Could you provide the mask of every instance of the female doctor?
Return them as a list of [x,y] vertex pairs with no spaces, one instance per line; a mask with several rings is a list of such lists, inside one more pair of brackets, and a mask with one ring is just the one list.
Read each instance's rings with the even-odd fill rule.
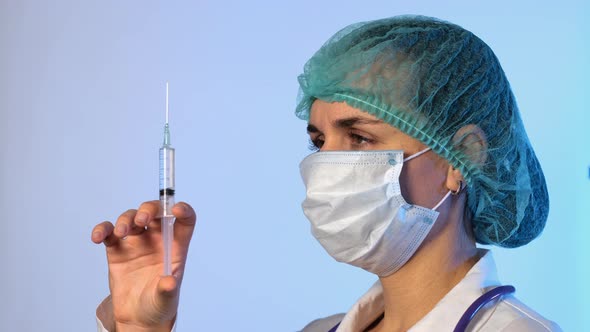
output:
[[[300,169],[307,193],[302,205],[315,237],[332,257],[377,275],[380,279],[346,313],[316,320],[305,327],[303,332],[462,331],[559,331],[559,327],[516,299],[511,286],[502,285],[497,279],[492,252],[476,248],[476,242],[513,248],[527,244],[541,233],[548,211],[548,197],[543,173],[525,132],[513,94],[497,59],[489,47],[472,33],[450,23],[427,17],[403,16],[351,25],[336,34],[306,63],[303,74],[299,76],[300,91],[296,114],[308,122],[307,131],[316,151],[303,160]],[[170,331],[174,325],[186,257],[196,218],[193,209],[186,203],[177,204],[173,211],[177,218],[173,251],[173,276],[161,277],[162,251],[158,214],[159,202],[153,201],[123,213],[114,225],[107,221],[97,225],[92,232],[92,241],[106,245],[111,293],[97,309],[99,330],[118,331]]]

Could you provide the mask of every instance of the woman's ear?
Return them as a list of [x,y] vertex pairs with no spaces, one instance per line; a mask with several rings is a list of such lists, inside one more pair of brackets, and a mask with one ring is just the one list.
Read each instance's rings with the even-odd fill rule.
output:
[[474,165],[483,165],[487,159],[488,142],[484,131],[478,126],[474,124],[470,124],[462,127],[457,131],[453,137],[453,144],[456,148],[464,153],[471,161]]
[[456,195],[460,193],[465,187],[465,181],[461,172],[450,165],[449,164],[448,174],[447,172],[446,186],[448,190],[450,190],[453,195]]
[[[474,124],[469,124],[459,129],[453,137],[453,144],[469,158],[474,165],[483,165],[487,158],[487,151],[488,145],[485,133],[480,127]],[[465,181],[462,173],[451,165],[449,165],[447,176],[446,186],[452,193],[457,194],[461,192],[465,186]]]

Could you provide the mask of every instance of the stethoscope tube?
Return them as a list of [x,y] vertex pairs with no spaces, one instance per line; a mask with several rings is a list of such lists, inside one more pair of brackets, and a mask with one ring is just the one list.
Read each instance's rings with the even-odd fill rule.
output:
[[480,309],[486,304],[493,301],[498,298],[504,295],[510,294],[515,292],[515,287],[511,285],[506,285],[497,287],[487,292],[482,295],[472,303],[464,313],[457,324],[453,332],[464,332],[467,328],[469,324],[475,316]]
[[[464,332],[473,318],[474,318],[478,311],[488,303],[493,301],[498,298],[504,295],[510,294],[515,292],[515,287],[511,285],[506,285],[497,287],[485,293],[475,300],[468,308],[464,313],[455,327],[453,332]],[[339,328],[340,323],[338,323],[327,332],[334,332]]]

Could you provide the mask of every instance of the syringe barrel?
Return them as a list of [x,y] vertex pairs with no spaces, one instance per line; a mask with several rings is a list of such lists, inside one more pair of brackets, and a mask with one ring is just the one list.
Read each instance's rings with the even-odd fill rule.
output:
[[172,208],[174,204],[175,184],[175,149],[169,146],[165,145],[160,148],[159,153],[159,195],[161,203],[162,213],[163,216],[172,216]]

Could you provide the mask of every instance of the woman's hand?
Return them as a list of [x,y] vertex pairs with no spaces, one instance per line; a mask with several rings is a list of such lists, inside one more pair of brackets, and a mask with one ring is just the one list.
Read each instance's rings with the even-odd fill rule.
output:
[[196,222],[195,211],[187,203],[178,203],[173,207],[172,212],[176,218],[174,226],[174,238],[171,255],[172,267],[172,276],[163,276],[163,242],[161,234],[161,223],[159,218],[160,204],[159,200],[142,203],[138,210],[132,209],[120,215],[115,226],[109,221],[102,222],[94,227],[91,238],[94,243],[105,243],[109,270],[109,284],[111,293],[97,309],[97,315],[109,331],[170,331],[175,321],[179,299],[179,293],[184,271],[190,241]]

